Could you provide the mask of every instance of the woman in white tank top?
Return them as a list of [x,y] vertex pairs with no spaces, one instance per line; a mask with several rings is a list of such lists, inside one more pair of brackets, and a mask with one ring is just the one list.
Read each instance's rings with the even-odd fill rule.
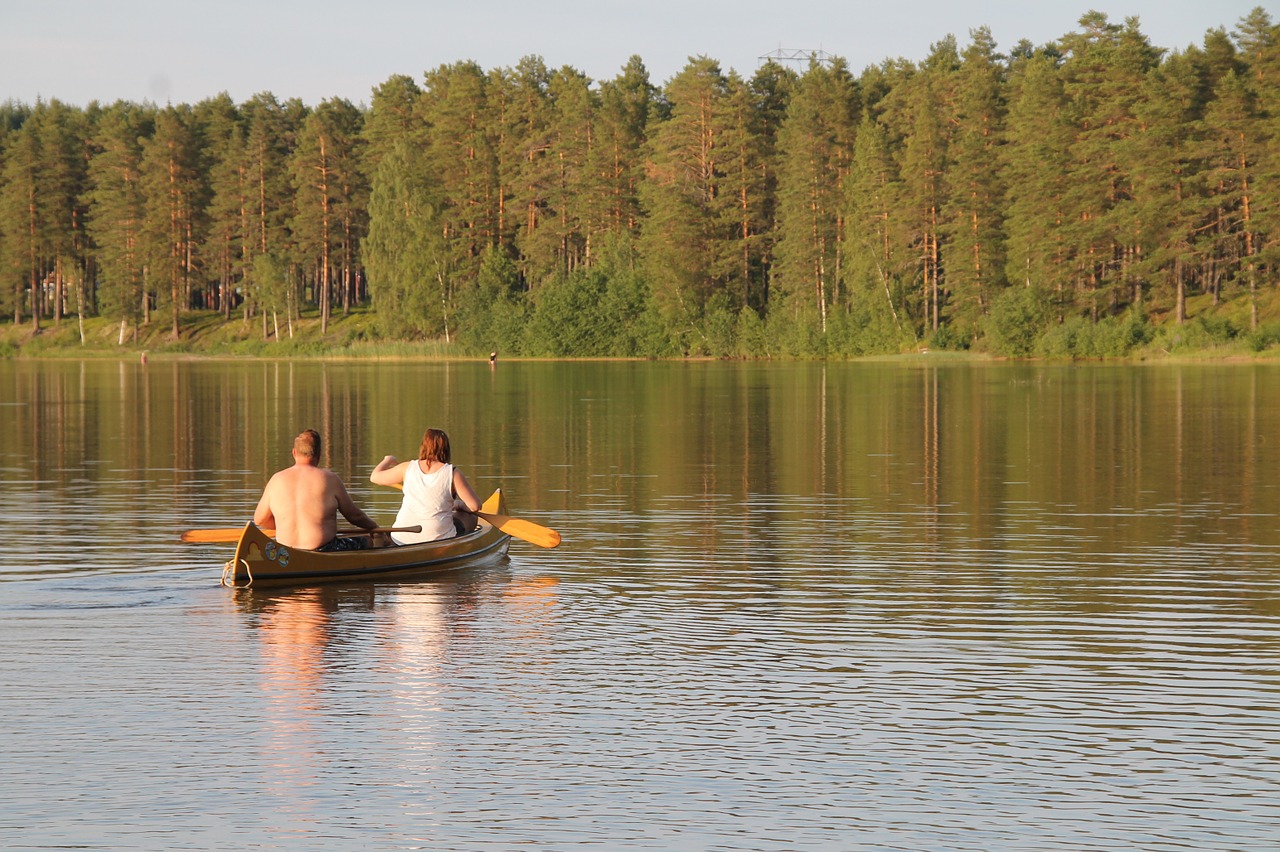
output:
[[477,522],[475,514],[482,506],[463,474],[450,463],[451,453],[448,436],[442,430],[428,429],[424,435],[417,460],[398,463],[394,456],[386,455],[369,476],[372,482],[382,485],[402,485],[403,500],[395,521],[395,527],[422,525],[421,533],[391,533],[395,544],[407,544],[444,539],[475,529]]

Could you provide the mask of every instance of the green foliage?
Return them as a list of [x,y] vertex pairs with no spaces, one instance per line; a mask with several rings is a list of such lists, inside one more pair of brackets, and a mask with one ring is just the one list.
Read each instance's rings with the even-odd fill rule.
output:
[[[291,101],[281,102],[271,94],[265,92],[256,95],[241,107],[243,142],[227,148],[220,176],[226,180],[217,187],[222,196],[222,203],[232,205],[236,219],[232,238],[238,249],[238,261],[249,273],[253,257],[264,252],[287,253],[291,237],[288,224],[293,211],[293,189],[289,175],[288,162],[306,112],[299,102]],[[250,273],[239,282],[248,309],[257,309],[259,291]]]
[[1252,352],[1260,352],[1280,346],[1280,323],[1266,323],[1245,335],[1245,343]]
[[709,302],[702,316],[697,337],[700,343],[698,353],[719,358],[727,357],[736,353],[736,332],[737,318],[731,309],[728,298],[723,294],[716,294]]
[[[1151,342],[1155,348],[1174,354],[1192,353],[1220,348],[1237,343],[1241,331],[1229,317],[1206,314],[1202,314],[1189,322],[1162,327],[1153,337]],[[1246,338],[1246,344],[1252,346],[1251,338]]]
[[792,310],[802,310],[818,323],[818,338],[805,334],[794,340],[792,346],[805,354],[818,354],[824,345],[816,341],[827,331],[823,327],[828,309],[836,305],[846,235],[839,226],[848,212],[847,188],[860,116],[857,85],[842,59],[827,65],[815,61],[795,83],[777,139],[779,150],[775,258],[772,283],[778,298]]
[[441,191],[422,150],[401,142],[384,158],[374,178],[370,204],[371,224],[363,245],[364,262],[375,307],[384,330],[390,337],[415,338],[442,333],[448,326],[448,284],[452,274],[449,246],[442,235]]
[[1107,317],[1095,322],[1086,317],[1074,317],[1045,331],[1036,343],[1035,350],[1036,354],[1047,357],[1094,358],[1124,357],[1151,340],[1154,333],[1145,317],[1134,311],[1121,316]]
[[139,243],[146,270],[146,291],[160,306],[167,306],[172,337],[180,336],[181,315],[189,306],[186,296],[198,263],[200,249],[197,239],[197,230],[203,210],[204,180],[201,159],[200,141],[191,107],[165,107],[156,114],[154,135],[143,142],[139,179],[144,201]]
[[793,358],[810,358],[821,357],[827,355],[826,338],[821,334],[820,326],[813,314],[802,309],[784,311],[775,311],[770,313],[766,322],[767,333],[772,349],[771,354],[782,357]]
[[479,354],[494,352],[519,354],[524,351],[525,330],[531,313],[531,305],[520,288],[518,270],[509,256],[500,248],[489,249],[480,269],[476,288],[461,298],[457,315],[459,344],[464,351]]
[[970,349],[973,343],[973,336],[960,329],[956,324],[943,325],[943,326],[928,338],[928,346],[932,349],[948,351],[961,351]]
[[755,309],[745,305],[738,314],[736,325],[736,346],[733,353],[740,357],[770,357],[772,353],[765,323]]
[[835,314],[830,318],[828,340],[831,354],[855,357],[876,354],[897,353],[913,349],[918,342],[910,326],[902,322],[900,317],[896,317],[885,299],[862,301],[849,311]]
[[990,350],[996,354],[1022,358],[1033,353],[1038,337],[1048,318],[1046,308],[1046,294],[1034,287],[1011,287],[996,297],[984,323],[985,339]]
[[953,248],[952,260],[945,265],[951,320],[962,320],[965,330],[941,327],[931,338],[932,347],[945,349],[966,348],[974,326],[980,322],[982,307],[1004,287],[1005,244],[1003,203],[1007,193],[999,163],[1001,134],[992,130],[1002,128],[1005,121],[1005,74],[989,30],[985,28],[973,32],[974,40],[953,78],[957,91],[955,114],[951,131],[950,158],[945,177],[946,197],[941,228],[944,244]]
[[673,354],[664,338],[662,321],[650,300],[648,288],[638,276],[621,274],[609,277],[603,269],[574,273],[566,278],[549,283],[538,291],[523,347],[526,354],[542,356],[614,357],[654,357]]
[[273,252],[257,255],[253,264],[253,276],[258,285],[259,296],[263,309],[269,311],[284,311],[288,308],[289,274],[289,265],[285,259]]
[[294,212],[289,220],[295,258],[304,269],[315,269],[317,300],[321,309],[322,325],[327,325],[332,303],[339,302],[349,309],[353,298],[350,289],[334,292],[344,282],[353,281],[351,266],[356,256],[356,245],[364,231],[369,203],[366,179],[362,169],[362,113],[344,99],[330,99],[321,103],[303,122],[290,161],[294,191]]
[[693,60],[669,82],[666,93],[671,115],[649,128],[647,175],[638,192],[644,215],[640,238],[640,255],[653,289],[654,300],[666,323],[687,333],[695,327],[709,298],[724,284],[719,278],[727,240],[720,214],[722,174],[716,168],[721,155],[720,138],[730,94],[729,83],[716,62],[703,56]]

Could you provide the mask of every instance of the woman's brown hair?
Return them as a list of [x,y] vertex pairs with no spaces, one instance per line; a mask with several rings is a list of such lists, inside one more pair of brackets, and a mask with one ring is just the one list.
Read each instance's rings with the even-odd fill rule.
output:
[[437,429],[427,429],[421,443],[419,459],[423,461],[438,461],[443,464],[449,464],[451,460],[451,452],[449,439],[446,433]]

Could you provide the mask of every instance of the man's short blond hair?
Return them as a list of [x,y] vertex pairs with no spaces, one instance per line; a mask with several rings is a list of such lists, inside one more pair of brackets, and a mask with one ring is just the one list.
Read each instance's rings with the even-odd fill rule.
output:
[[322,440],[320,435],[315,429],[306,429],[295,438],[293,450],[300,456],[312,459],[318,462],[322,449]]

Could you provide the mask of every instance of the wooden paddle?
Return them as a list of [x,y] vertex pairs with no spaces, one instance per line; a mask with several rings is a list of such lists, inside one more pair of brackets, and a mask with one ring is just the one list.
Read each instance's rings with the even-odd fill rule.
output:
[[[478,511],[473,513],[490,523],[494,527],[509,535],[526,541],[544,548],[554,548],[560,544],[561,536],[556,530],[542,526],[527,520]],[[394,483],[389,486],[403,491],[402,484]]]
[[[185,542],[202,543],[214,543],[235,542],[239,541],[244,528],[215,528],[213,529],[196,529],[184,531],[181,535],[181,540]],[[421,525],[407,527],[391,528],[378,528],[373,530],[351,529],[343,529],[338,531],[338,535],[359,535],[376,533],[409,532],[414,533],[421,532]],[[262,532],[268,536],[274,538],[276,530],[263,527]]]
[[536,524],[527,520],[482,512],[476,512],[475,514],[503,532],[544,548],[553,548],[559,545],[561,541],[561,536],[556,530]]

